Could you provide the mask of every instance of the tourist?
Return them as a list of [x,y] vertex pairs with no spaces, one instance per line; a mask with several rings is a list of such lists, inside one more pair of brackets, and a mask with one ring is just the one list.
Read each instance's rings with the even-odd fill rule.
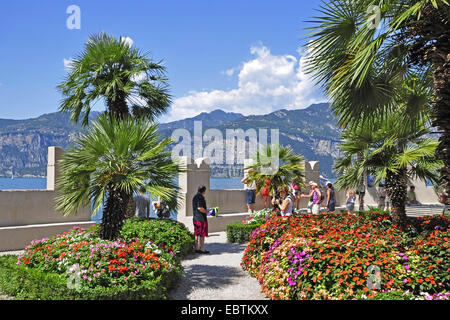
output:
[[320,205],[322,197],[322,194],[316,182],[310,181],[309,184],[311,191],[311,193],[307,195],[302,193],[301,197],[305,197],[310,199],[308,205],[308,213],[317,214],[321,213],[320,212]]
[[144,186],[142,186],[139,191],[139,195],[137,195],[133,198],[135,205],[135,216],[139,218],[149,218],[150,214],[150,202],[149,198],[145,195],[146,190]]
[[247,175],[240,181],[245,184],[245,188],[247,196],[247,205],[248,211],[249,213],[253,213],[255,209],[255,205],[256,195],[255,191],[256,189],[256,180],[254,180],[248,184],[249,174],[255,171],[254,169],[250,169],[247,174]]
[[417,200],[415,192],[415,186],[410,186],[410,189],[407,193],[407,205],[420,205],[420,204]]
[[301,199],[300,194],[300,188],[296,183],[295,181],[292,181],[291,186],[291,192],[293,196],[294,200],[294,208],[297,210],[299,210],[300,202]]
[[379,185],[378,192],[378,207],[383,210],[385,206],[386,196],[386,189],[384,184],[380,183]]
[[346,197],[346,205],[347,213],[349,214],[353,214],[354,209],[356,200],[356,195],[354,190],[353,189],[349,189],[347,192]]
[[154,202],[153,203],[154,210],[158,218],[163,219],[169,219],[170,217],[170,210],[167,204],[158,198],[158,201]]
[[270,179],[266,179],[265,182],[263,189],[261,191],[261,195],[263,198],[264,204],[264,208],[267,209],[269,208],[270,200],[270,192],[269,194],[270,186]]
[[280,208],[280,212],[281,216],[288,216],[292,215],[293,211],[293,207],[294,201],[293,196],[289,194],[289,188],[286,186],[279,188],[279,191],[280,199],[273,198],[272,202],[273,204],[278,206]]
[[326,210],[329,214],[331,212],[333,213],[335,212],[336,198],[336,194],[333,186],[332,183],[328,182],[326,186],[327,193],[327,197]]
[[194,197],[192,202],[193,204],[193,222],[194,226],[195,246],[195,252],[205,254],[210,253],[204,247],[205,239],[208,235],[208,225],[207,216],[208,212],[205,199],[206,189],[205,185],[198,188],[198,193]]

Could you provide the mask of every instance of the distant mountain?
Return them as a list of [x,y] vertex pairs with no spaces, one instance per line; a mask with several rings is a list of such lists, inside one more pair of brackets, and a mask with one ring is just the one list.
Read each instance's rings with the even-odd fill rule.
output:
[[190,131],[193,130],[195,121],[202,121],[206,125],[210,127],[215,127],[231,121],[234,121],[244,116],[242,114],[229,112],[225,112],[222,110],[218,109],[208,113],[204,112],[194,117],[167,123],[162,123],[159,127],[161,131],[170,130],[181,128],[186,129]]
[[[194,117],[172,122],[160,124],[159,129],[162,136],[170,136],[175,128],[183,128],[192,132],[194,127],[194,121],[202,121],[203,130],[210,128],[216,128],[222,131],[225,138],[226,129],[235,129],[239,128],[244,130],[264,128],[269,129],[280,129],[280,144],[285,145],[290,145],[294,151],[305,156],[307,160],[320,160],[322,173],[333,178],[331,167],[338,154],[338,145],[340,137],[340,132],[333,117],[328,104],[317,104],[301,110],[280,110],[264,115],[243,116],[242,114],[225,112],[219,109],[208,113],[202,113]],[[24,120],[16,120],[0,119],[0,176],[10,176],[13,167],[15,176],[46,176],[47,146],[59,146],[66,149],[72,146],[74,138],[79,136],[84,129],[79,125],[71,123],[69,114],[59,113],[49,113],[36,118]],[[242,175],[242,166],[212,165],[211,170],[212,177],[224,177]],[[93,111],[90,115],[90,119],[96,118],[99,113]]]
[[[217,125],[213,125],[209,120],[203,121],[202,126],[204,131],[210,128],[215,128],[221,131],[224,139],[226,139],[226,129],[241,129],[245,131],[249,129],[268,129],[267,133],[270,137],[270,129],[279,129],[279,138],[281,145],[290,145],[295,152],[303,155],[308,161],[316,160],[320,161],[321,167],[321,172],[329,178],[333,178],[332,166],[339,153],[338,146],[340,139],[340,131],[327,103],[310,105],[307,109],[291,110],[282,109],[265,115],[254,115],[237,117],[236,119]],[[242,175],[243,165],[237,165],[231,166],[223,165],[211,165],[212,175],[225,177],[235,175]],[[170,136],[172,131],[164,129],[162,124],[161,134],[164,136]],[[193,134],[193,125],[187,129]]]
[[[59,146],[66,149],[73,145],[74,138],[79,136],[83,129],[80,125],[74,125],[70,120],[70,114],[57,112],[42,115],[36,118],[21,120],[16,120],[0,119],[0,176],[10,176],[13,169],[15,177],[26,176],[46,176],[46,171],[48,146]],[[98,116],[99,112],[91,112],[90,119],[94,119]]]

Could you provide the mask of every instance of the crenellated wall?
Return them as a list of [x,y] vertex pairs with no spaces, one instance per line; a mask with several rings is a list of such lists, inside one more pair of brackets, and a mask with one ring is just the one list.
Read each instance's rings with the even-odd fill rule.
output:
[[[192,199],[197,192],[198,187],[202,185],[206,186],[206,201],[208,207],[219,207],[220,212],[220,216],[214,218],[208,217],[209,227],[209,232],[224,231],[228,223],[242,220],[248,217],[246,201],[247,201],[245,190],[241,189],[227,190],[210,190],[209,160],[206,158],[201,158],[194,161],[190,158],[186,157],[180,157],[181,162],[186,165],[187,171],[179,174],[179,181],[183,198],[182,205],[178,212],[178,220],[186,224],[189,229],[193,230],[192,217]],[[438,198],[433,187],[427,187],[423,181],[410,181],[409,185],[413,184],[416,188],[416,193],[418,201],[424,204],[434,204],[438,203]],[[319,184],[320,178],[320,163],[317,161],[305,161],[305,182],[313,181]],[[377,191],[374,187],[366,188],[365,199],[366,210],[370,206],[377,206],[378,200]],[[345,190],[336,192],[337,207],[345,206],[346,194]],[[264,208],[263,200],[261,196],[257,194],[255,209],[259,210]],[[308,198],[302,198],[300,204],[300,208],[306,208],[308,203]],[[244,167],[248,167],[252,163],[252,159],[246,159],[244,163]],[[309,188],[303,191],[303,193],[310,193]],[[356,209],[358,208],[358,204],[356,204]],[[325,188],[321,189],[325,192]]]
[[0,251],[18,250],[23,248],[33,240],[51,236],[64,232],[75,226],[81,226],[86,227],[92,225],[90,208],[85,208],[70,216],[64,216],[54,208],[54,199],[56,195],[55,188],[55,180],[59,170],[58,161],[64,153],[63,149],[56,147],[48,147],[48,154],[47,179],[47,190],[0,190]]

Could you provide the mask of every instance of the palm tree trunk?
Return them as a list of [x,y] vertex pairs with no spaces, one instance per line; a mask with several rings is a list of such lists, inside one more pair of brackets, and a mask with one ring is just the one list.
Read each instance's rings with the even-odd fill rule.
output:
[[407,30],[406,34],[413,43],[411,51],[411,57],[414,63],[422,67],[425,63],[431,63],[433,66],[433,79],[435,98],[432,104],[433,127],[436,127],[441,135],[439,144],[436,150],[436,156],[444,162],[444,166],[440,171],[440,184],[449,195],[450,193],[450,44],[449,40],[450,36],[450,30],[448,27],[448,13],[447,8],[435,8],[430,2],[423,11],[420,20]]
[[126,215],[126,211],[130,197],[123,192],[117,190],[112,186],[108,186],[108,194],[105,207],[104,206],[102,221],[100,228],[100,238],[107,240],[115,240],[118,236],[122,227]]
[[[431,55],[431,60],[434,66],[433,78],[436,97],[432,107],[433,117],[434,118],[433,125],[438,128],[441,135],[436,152],[437,157],[443,161],[444,165],[440,172],[440,185],[446,190],[447,194],[450,194],[450,45],[447,38],[447,41],[437,42]],[[450,32],[448,32],[446,36],[450,36]]]
[[[365,179],[364,177],[365,175],[362,176],[359,186],[359,193],[358,191],[359,197],[359,210],[362,211],[364,210],[365,203],[364,199],[365,193],[364,191],[362,194],[361,190],[363,190],[365,191]],[[358,159],[357,159],[359,163],[362,163],[364,159],[364,156],[362,152],[359,152],[357,156]]]
[[125,117],[130,115],[128,107],[126,102],[125,93],[123,92],[119,92],[114,100],[110,99],[107,100],[107,103],[109,114],[119,120],[124,119]]
[[406,203],[407,186],[406,169],[401,169],[396,173],[389,171],[387,172],[386,183],[386,190],[388,195],[391,202],[391,208],[393,223],[394,224],[402,228],[406,225],[406,221],[407,219],[405,207]]

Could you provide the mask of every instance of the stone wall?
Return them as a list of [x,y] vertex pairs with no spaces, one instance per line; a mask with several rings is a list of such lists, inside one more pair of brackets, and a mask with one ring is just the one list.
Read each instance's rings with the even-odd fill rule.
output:
[[23,249],[27,245],[33,240],[51,236],[64,232],[75,226],[81,226],[86,227],[92,225],[90,208],[84,208],[72,215],[66,216],[55,210],[54,199],[56,195],[55,186],[55,181],[56,177],[59,172],[58,165],[58,161],[64,153],[63,149],[56,147],[48,147],[48,154],[47,177],[47,190],[0,190],[0,251],[17,250]]
[[[186,224],[189,229],[193,230],[192,217],[192,199],[197,192],[198,187],[202,185],[206,186],[206,201],[208,207],[219,207],[220,211],[220,216],[216,218],[208,217],[209,227],[209,232],[224,231],[228,223],[242,220],[248,217],[246,201],[246,193],[244,189],[226,190],[210,190],[209,160],[205,158],[196,159],[195,161],[187,157],[181,157],[180,160],[186,167],[186,172],[180,173],[179,178],[182,199],[181,201],[182,205],[178,212],[178,220]],[[418,201],[424,204],[434,204],[438,203],[438,197],[433,188],[428,186],[423,181],[410,181],[408,185],[415,185],[416,189],[416,193]],[[305,162],[305,182],[313,181],[319,184],[320,178],[320,163],[316,161]],[[377,206],[378,199],[376,187],[366,188],[365,199],[366,210],[370,206]],[[336,191],[337,206],[345,207],[346,194],[346,190]],[[263,198],[257,194],[255,208],[258,210],[264,208]],[[306,208],[308,203],[308,198],[302,198],[300,204],[300,208]],[[251,159],[246,159],[244,165],[246,167],[251,164]],[[302,192],[308,192],[311,190],[308,189]],[[355,207],[358,209],[358,202]]]

